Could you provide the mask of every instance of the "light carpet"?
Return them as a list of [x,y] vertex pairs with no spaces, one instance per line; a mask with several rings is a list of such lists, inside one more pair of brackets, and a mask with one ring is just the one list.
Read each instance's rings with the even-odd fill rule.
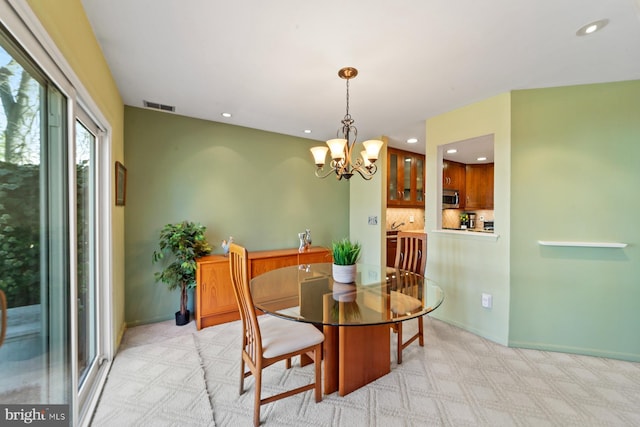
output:
[[[411,344],[403,354],[403,364],[397,365],[393,356],[391,373],[343,398],[335,393],[323,397],[322,403],[315,403],[312,392],[300,394],[263,406],[260,418],[264,426],[578,426],[640,426],[640,364],[610,359],[532,350],[507,348],[437,320],[425,318],[426,347]],[[184,425],[195,426],[248,426],[252,424],[253,404],[253,379],[245,380],[245,394],[238,396],[241,323],[233,322],[197,331],[193,328],[169,333],[160,328],[174,331],[168,321],[148,327],[131,328],[125,335],[124,348],[116,357],[94,419],[94,426]],[[295,366],[288,371],[282,362],[264,370],[263,397],[313,380],[313,368]],[[411,335],[415,322],[408,322],[404,334]]]

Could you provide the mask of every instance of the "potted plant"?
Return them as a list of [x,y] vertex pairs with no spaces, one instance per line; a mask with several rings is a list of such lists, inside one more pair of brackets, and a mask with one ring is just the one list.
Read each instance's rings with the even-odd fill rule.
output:
[[361,245],[357,242],[353,242],[348,238],[345,237],[341,240],[332,242],[333,266],[332,272],[335,281],[343,283],[351,283],[355,281],[357,267],[356,264],[360,256],[361,250]]
[[180,326],[189,323],[190,312],[187,308],[187,289],[195,287],[196,258],[206,255],[211,252],[211,248],[204,235],[207,228],[199,224],[187,221],[166,225],[160,230],[159,249],[153,252],[153,264],[165,259],[167,255],[171,257],[170,262],[166,264],[163,270],[155,273],[155,279],[168,285],[169,291],[180,287],[180,310],[175,313],[176,325]]

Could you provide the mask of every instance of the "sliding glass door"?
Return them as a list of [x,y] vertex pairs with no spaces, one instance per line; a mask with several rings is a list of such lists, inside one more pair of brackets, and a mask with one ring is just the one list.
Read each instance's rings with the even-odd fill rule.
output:
[[77,258],[75,288],[77,304],[77,366],[78,386],[81,401],[83,402],[85,386],[94,378],[97,366],[98,344],[98,293],[96,275],[96,196],[95,192],[96,184],[96,143],[98,130],[86,115],[81,113],[76,119],[75,128],[76,215],[76,250]]
[[83,108],[55,84],[24,52],[0,25],[0,290],[6,299],[6,336],[0,347],[0,404],[69,405],[68,419],[73,423],[90,417],[87,408],[91,399],[95,402],[101,365],[106,358],[105,351],[108,331],[103,301],[107,292],[98,249],[107,247],[100,226],[100,194],[105,178],[100,146],[104,134]]
[[46,80],[7,38],[3,37],[0,41],[0,96],[2,100],[0,116],[0,289],[5,295],[8,303],[6,337],[0,352],[0,403],[69,403],[69,378],[68,371],[69,337],[68,240],[67,177],[64,173],[67,155],[65,144],[66,101],[55,88],[50,88]]

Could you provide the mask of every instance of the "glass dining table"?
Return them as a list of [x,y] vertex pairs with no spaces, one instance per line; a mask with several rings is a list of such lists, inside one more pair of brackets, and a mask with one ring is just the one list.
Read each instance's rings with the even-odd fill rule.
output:
[[[332,280],[332,263],[318,263],[279,268],[254,277],[250,284],[255,308],[265,313],[293,321],[312,323],[323,330],[325,337],[323,356],[324,370],[324,393],[329,394],[337,391],[343,396],[390,372],[391,362],[390,323],[405,321],[427,314],[441,306],[445,294],[433,281],[423,276],[399,269],[362,264],[357,264],[357,280],[349,285]],[[303,359],[303,364],[310,362]]]

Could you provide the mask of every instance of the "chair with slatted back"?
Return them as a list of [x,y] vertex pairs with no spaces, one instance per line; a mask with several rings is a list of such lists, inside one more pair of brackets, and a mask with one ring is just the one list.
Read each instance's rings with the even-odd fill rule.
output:
[[[242,355],[240,367],[240,394],[244,393],[244,379],[253,374],[255,381],[254,418],[254,426],[258,426],[260,422],[260,409],[262,405],[309,390],[315,390],[315,399],[318,403],[322,400],[321,375],[322,344],[324,340],[324,334],[310,324],[291,321],[267,315],[257,316],[255,310],[249,284],[247,265],[248,254],[246,249],[236,244],[231,243],[229,247],[230,269],[231,279],[239,309],[243,327],[242,338]],[[315,369],[315,379],[313,383],[290,390],[265,398],[261,398],[262,370],[277,362],[285,360],[287,369],[291,368],[291,357],[307,355],[314,361]]]
[[[427,233],[398,232],[397,237],[397,248],[394,268],[410,271],[423,276],[426,268],[427,250]],[[424,347],[423,317],[421,316],[416,319],[418,323],[418,332],[407,340],[403,342],[403,322],[398,322],[391,325],[392,330],[397,334],[397,363],[402,364],[402,351],[415,340],[419,340],[419,345]],[[397,313],[405,313],[421,306],[421,301],[399,292],[395,292],[392,296],[391,301],[391,310]],[[410,307],[413,302],[416,307]]]

